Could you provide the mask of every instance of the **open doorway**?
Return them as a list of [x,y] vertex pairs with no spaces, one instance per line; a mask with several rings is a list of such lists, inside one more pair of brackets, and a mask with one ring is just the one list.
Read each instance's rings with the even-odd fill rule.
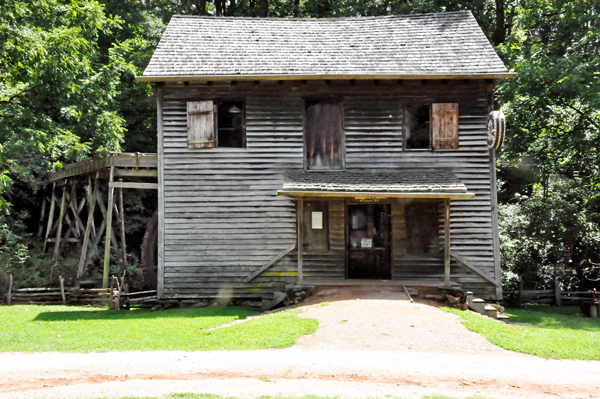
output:
[[391,279],[391,204],[357,204],[348,206],[347,231],[347,279],[380,279],[387,280]]

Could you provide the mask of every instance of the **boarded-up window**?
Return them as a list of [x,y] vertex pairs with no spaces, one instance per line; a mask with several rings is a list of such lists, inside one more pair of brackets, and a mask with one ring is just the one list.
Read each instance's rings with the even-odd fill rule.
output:
[[407,253],[412,254],[432,254],[439,253],[440,249],[439,242],[439,229],[438,204],[435,202],[414,202],[405,206],[405,213],[406,233],[407,243]]
[[435,149],[457,149],[459,145],[458,112],[458,104],[454,103],[434,103],[432,106],[432,125],[433,147]]
[[303,218],[303,226],[304,238],[303,236],[304,248],[307,251],[329,251],[328,201],[308,201],[304,203]]
[[430,106],[428,105],[408,105],[406,108],[406,117],[404,141],[406,149],[430,149],[431,145]]
[[196,102],[188,102],[187,105],[188,137],[188,144],[189,148],[209,148],[214,147],[215,142],[214,131],[214,110],[213,101],[200,101]]
[[342,125],[341,105],[339,101],[324,100],[320,101],[306,100],[306,105],[305,144],[307,169],[312,170],[316,170],[343,169],[343,158]]

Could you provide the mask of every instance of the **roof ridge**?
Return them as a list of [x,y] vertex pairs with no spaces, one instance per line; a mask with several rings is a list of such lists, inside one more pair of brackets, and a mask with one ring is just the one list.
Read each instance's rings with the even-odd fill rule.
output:
[[451,15],[472,14],[471,10],[464,10],[460,11],[451,11],[432,13],[400,14],[389,15],[371,16],[345,17],[266,17],[255,17],[217,16],[194,15],[174,14],[171,18],[194,19],[219,20],[242,20],[265,21],[328,21],[353,20],[384,19],[407,18],[414,17],[412,18],[429,17],[442,17]]

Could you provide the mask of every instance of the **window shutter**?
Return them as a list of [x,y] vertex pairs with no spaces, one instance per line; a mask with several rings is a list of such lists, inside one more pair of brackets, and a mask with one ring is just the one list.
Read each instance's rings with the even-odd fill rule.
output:
[[458,113],[458,103],[434,103],[432,106],[432,123],[433,149],[457,149],[459,144]]
[[215,140],[214,129],[214,116],[213,101],[202,101],[198,102],[187,102],[187,109],[188,131],[188,148],[210,148],[214,147]]

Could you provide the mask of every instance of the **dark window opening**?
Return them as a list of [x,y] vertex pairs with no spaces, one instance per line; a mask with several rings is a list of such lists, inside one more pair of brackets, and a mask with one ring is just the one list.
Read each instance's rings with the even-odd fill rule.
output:
[[406,110],[405,137],[405,149],[429,149],[430,147],[431,136],[430,121],[430,105],[407,105]]
[[341,105],[339,101],[329,100],[306,100],[305,104],[306,110],[305,132],[306,160],[307,169],[313,170],[343,169],[342,128],[342,124]]
[[407,242],[407,254],[439,254],[440,250],[439,227],[438,204],[434,202],[416,202],[407,205],[405,209],[405,215]]
[[244,120],[244,106],[243,101],[223,101],[217,105],[217,133],[218,147],[243,148],[246,146],[246,142]]
[[328,201],[308,201],[304,203],[303,216],[303,229],[304,235],[303,240],[304,246],[304,250],[309,251],[329,251],[329,242]]

